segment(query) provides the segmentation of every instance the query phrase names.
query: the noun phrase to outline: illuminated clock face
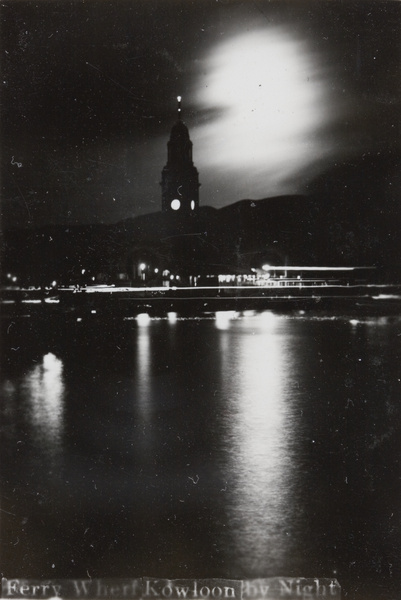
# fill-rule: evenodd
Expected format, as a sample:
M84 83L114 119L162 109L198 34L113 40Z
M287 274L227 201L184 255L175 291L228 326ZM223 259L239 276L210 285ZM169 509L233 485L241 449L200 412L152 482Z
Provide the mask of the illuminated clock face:
M181 205L181 204L180 200L176 199L173 199L171 203L171 208L176 211L177 209L178 211Z

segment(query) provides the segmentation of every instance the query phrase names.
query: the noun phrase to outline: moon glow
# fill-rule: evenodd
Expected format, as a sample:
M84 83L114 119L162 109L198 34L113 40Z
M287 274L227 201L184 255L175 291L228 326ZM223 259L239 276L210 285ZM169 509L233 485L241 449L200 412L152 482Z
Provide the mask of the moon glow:
M233 37L214 47L204 61L203 72L200 77L196 101L201 108L217 116L197 127L193 133L200 168L220 170L227 176L232 171L242 170L244 174L244 197L258 197L269 194L318 157L330 153L330 143L324 140L320 129L329 122L332 103L328 94L327 76L303 38L281 27L270 27L247 32Z

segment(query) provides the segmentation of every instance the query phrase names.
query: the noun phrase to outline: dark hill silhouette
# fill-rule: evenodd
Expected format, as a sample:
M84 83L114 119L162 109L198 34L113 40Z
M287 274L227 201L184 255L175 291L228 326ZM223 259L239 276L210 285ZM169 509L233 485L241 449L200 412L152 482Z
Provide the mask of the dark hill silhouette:
M256 201L250 200L242 200L219 210L219 234L224 240L226 248L230 249L230 240L236 239L235 251L239 261L244 261L244 256L257 253L278 255L283 261L292 263L299 262L309 264L317 260L311 241L311 231L313 231L316 210L309 197L303 196L281 196Z
M360 165L349 165L333 170L312 183L310 196L293 195L253 200L245 199L219 209L201 206L196 217L181 217L175 214L158 212L127 219L112 225L51 226L29 231L14 230L3 232L3 274L10 271L33 283L46 283L53 279L67 283L75 281L84 273L85 278L103 276L110 281L119 273L132 272L133 265L142 259L184 273L243 272L266 263L295 265L364 266L377 265L387 269L395 265L399 269L400 253L396 253L399 243L399 211L393 197L388 194L380 195L380 184L359 186ZM373 189L367 202L368 189Z
M326 248L327 259L332 262L336 260L377 265L389 269L399 269L401 253L401 207L400 203L401 189L400 167L401 163L401 154L395 151L373 155L367 154L351 162L336 165L309 184L308 188L312 201L318 209L317 220L318 245L322 250Z

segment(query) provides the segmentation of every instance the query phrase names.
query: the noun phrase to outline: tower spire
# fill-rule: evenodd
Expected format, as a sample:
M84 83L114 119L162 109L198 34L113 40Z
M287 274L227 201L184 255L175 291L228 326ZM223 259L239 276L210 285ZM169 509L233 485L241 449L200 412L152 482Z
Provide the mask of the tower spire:
M165 212L169 211L178 212L177 214L195 215L198 209L199 203L199 179L198 172L193 163L192 154L192 144L187 127L181 118L181 96L177 96L178 107L177 105L178 118L171 130L170 138L167 144L167 163L163 169L161 185L162 187L162 211Z

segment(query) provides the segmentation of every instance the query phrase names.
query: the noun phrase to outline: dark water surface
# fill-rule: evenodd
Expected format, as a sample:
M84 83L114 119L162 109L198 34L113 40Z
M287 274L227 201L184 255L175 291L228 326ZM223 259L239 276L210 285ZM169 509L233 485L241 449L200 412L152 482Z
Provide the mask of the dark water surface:
M39 578L156 576L176 578L199 577L255 578L279 575L337 577L343 588L343 597L360 600L400 598L401 526L400 462L401 430L401 320L394 317L355 318L335 315L280 315L269 313L237 315L221 313L202 319L115 320L41 321L26 318L3 323L1 474L2 480L1 568L3 576Z

